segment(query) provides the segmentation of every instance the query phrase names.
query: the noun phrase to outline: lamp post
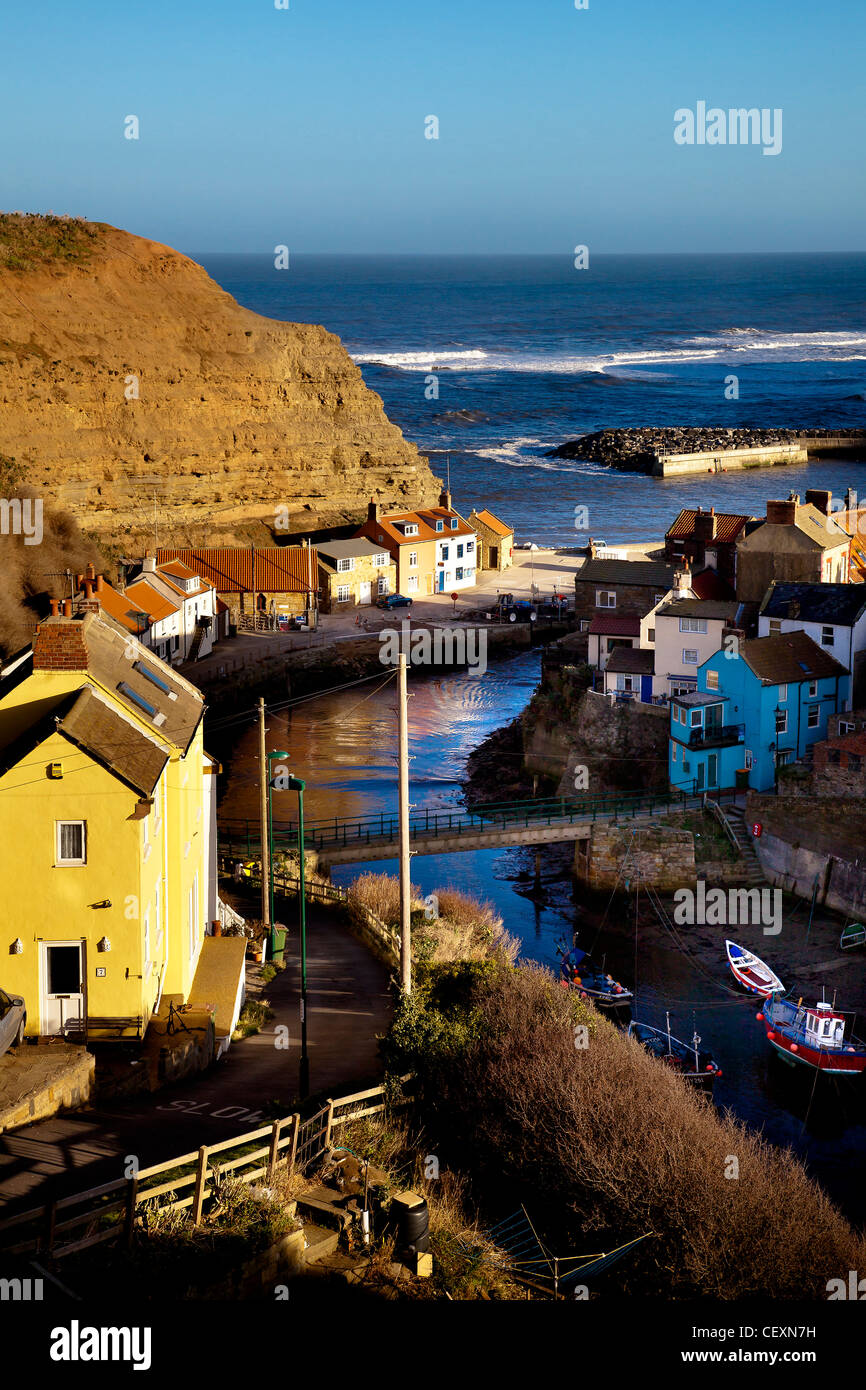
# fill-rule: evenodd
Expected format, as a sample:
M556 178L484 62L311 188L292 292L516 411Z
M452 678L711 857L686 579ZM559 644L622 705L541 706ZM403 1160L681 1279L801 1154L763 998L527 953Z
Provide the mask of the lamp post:
M270 932L269 937L269 957L273 961L276 939L275 933L274 902L273 836L272 791L275 782L278 783L278 788L282 790L285 777L273 778L271 774L271 762L275 759L287 759L289 755L285 750L278 750L267 753L268 773L267 784L268 864L269 881L268 885L269 917Z
M301 1045L299 1075L299 1088L301 1100L309 1096L309 1061L307 1043L307 985L306 952L305 877L305 840L303 794L306 788L305 781L290 774L287 769L268 780L269 802L269 830L271 873L271 920L273 924L273 871L272 820L270 796L271 789L275 784L279 790L293 790L298 792L298 848L299 870L299 907L301 986L300 997ZM268 760L278 758L287 759L289 755L284 750L268 754Z

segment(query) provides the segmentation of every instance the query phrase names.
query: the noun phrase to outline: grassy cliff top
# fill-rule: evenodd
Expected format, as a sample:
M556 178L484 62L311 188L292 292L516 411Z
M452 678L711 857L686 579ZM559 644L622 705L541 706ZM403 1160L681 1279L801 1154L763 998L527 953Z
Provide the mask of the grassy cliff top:
M18 271L34 269L54 263L65 265L84 264L92 254L104 231L104 224L87 222L83 219L51 215L17 213L0 213L0 268Z

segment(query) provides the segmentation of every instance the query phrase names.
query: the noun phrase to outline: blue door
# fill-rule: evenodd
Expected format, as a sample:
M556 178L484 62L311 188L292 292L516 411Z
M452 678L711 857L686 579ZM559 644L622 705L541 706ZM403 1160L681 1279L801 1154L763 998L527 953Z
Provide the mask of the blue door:
M445 572L444 568L439 571L439 584L438 586L439 592L444 592L445 584Z
M647 703L651 703L652 699L652 691L653 679L652 675L641 675L641 701Z

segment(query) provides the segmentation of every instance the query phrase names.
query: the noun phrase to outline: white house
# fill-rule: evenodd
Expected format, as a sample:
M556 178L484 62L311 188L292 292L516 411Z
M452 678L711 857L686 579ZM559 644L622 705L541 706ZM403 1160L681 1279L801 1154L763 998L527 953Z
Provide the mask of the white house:
M866 685L866 584L789 582L782 581L771 583L762 601L758 622L758 633L760 637L803 630L820 647L841 662L852 675L854 705L860 704Z
M143 561L141 573L124 590L124 595L148 614L151 624L141 640L161 658L175 664L203 658L212 651L217 632L217 595L215 587L179 560L170 560L158 565L154 557L148 557Z
M655 651L655 694L678 696L697 690L699 666L723 646L725 632L734 631L740 606L735 600L705 600L690 598L669 597L656 606L641 622L641 646L653 644Z

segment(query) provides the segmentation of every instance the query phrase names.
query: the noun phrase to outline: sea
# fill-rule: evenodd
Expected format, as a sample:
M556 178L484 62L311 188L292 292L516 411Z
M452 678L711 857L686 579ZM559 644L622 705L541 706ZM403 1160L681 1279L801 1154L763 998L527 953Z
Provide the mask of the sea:
M720 510L762 513L765 499L824 486L840 501L849 485L866 495L862 461L826 460L800 466L663 480L621 473L599 464L550 458L553 448L588 432L620 426L866 427L866 254L663 255L591 256L589 268L577 270L569 256L294 255L282 271L268 255L198 255L208 272L244 306L274 319L320 323L339 335L391 418L430 459L434 472L450 480L455 503L464 512L483 504L514 526L517 540L545 546L584 544L588 534L611 544L660 537L681 506L714 505Z
M277 271L267 256L197 256L219 283L247 307L273 318L321 323L339 335L391 417L450 482L457 507L487 506L515 526L518 541L563 547L586 542L574 528L574 507L587 507L592 534L611 543L660 537L681 506L698 504L759 514L767 498L824 486L839 500L849 486L866 494L866 460L822 461L800 466L659 481L549 454L559 443L602 428L655 425L866 427L866 256L599 257L578 273L567 257L375 257L293 256L288 271ZM716 955L703 965L673 942L658 923L634 927L629 909L616 902L598 926L570 873L567 849L546 847L539 866L530 848L518 847L412 858L412 883L422 894L455 887L493 903L526 957L556 970L558 942L577 938L635 991L635 1016L688 1039L696 1032L724 1069L714 1099L775 1144L792 1147L854 1222L866 1224L862 1172L866 1103L862 1086L798 1075L775 1058L754 1018L754 1000L731 998L721 928ZM269 717L270 738L306 783L309 820L393 810L396 803L396 718L393 688L362 686L322 693ZM443 808L462 806L467 756L488 734L521 712L540 679L539 649L492 662L485 675L463 670L415 681L409 708L412 804ZM257 731L238 722L224 760L220 803L233 819L258 816ZM786 903L786 940L799 941L809 930L808 903ZM396 873L393 860L335 868L334 880L345 885L361 871ZM834 933L824 928L817 956L832 967L838 955ZM787 950L779 943L767 955L787 981Z

